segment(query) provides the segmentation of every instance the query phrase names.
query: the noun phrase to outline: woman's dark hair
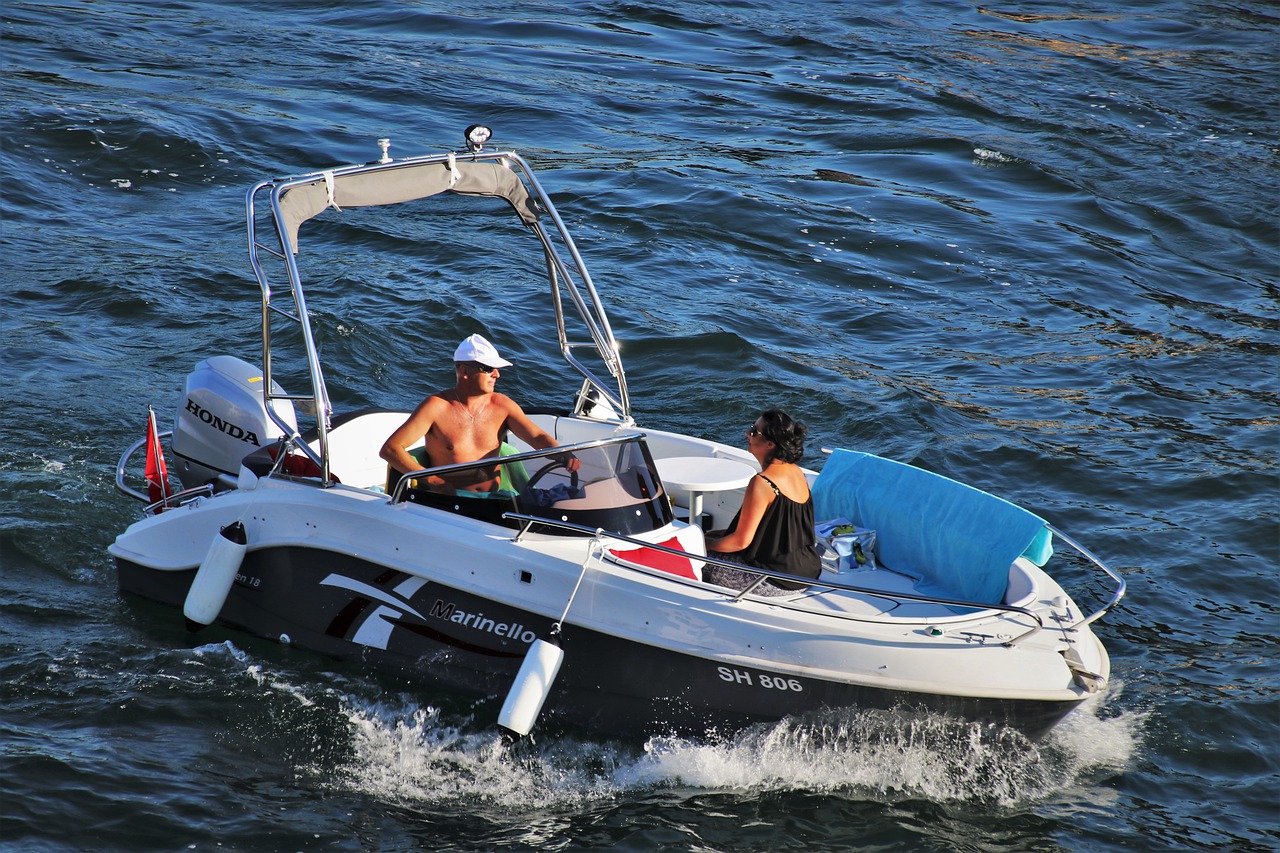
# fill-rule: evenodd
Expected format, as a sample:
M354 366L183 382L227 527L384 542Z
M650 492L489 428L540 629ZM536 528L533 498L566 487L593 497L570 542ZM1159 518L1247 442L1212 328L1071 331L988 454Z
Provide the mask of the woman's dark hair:
M775 444L773 457L787 463L798 463L804 454L804 440L807 433L806 425L794 419L784 411L776 408L763 411L759 416L763 423L762 437Z

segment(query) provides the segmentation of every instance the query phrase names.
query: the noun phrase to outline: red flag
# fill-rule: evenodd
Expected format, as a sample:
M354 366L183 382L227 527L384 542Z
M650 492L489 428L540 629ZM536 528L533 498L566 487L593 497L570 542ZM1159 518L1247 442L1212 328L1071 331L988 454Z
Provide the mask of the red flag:
M167 467L160 442L154 411L148 406L147 449L145 476L148 483L150 500L154 503L168 498L171 494L169 486Z

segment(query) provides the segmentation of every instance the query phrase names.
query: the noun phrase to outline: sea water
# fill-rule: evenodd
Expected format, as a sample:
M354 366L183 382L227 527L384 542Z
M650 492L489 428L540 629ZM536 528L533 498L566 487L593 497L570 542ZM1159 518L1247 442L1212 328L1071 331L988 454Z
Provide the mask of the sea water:
M0 200L0 848L16 850L1269 850L1280 844L1277 784L1277 146L1277 12L1270 3L1023 4L794 2L541 3L127 2L10 2L3 12ZM247 265L243 193L260 178L374 159L385 136L395 157L454 148L474 121L532 161L571 227L610 310L640 423L734 443L762 407L782 406L810 425L806 465L821 467L823 446L866 450L931 469L1026 505L1089 546L1127 579L1128 597L1094 626L1112 655L1113 682L1042 741L943 719L908 720L853 710L717 738L631 741L553 727L504 746L486 706L218 628L188 635L178 613L120 595L106 547L139 510L113 488L118 454L143 434L148 403L168 419L195 362L219 353L260 360L258 290ZM407 408L449 380L448 356L461 336L482 331L515 363L500 387L527 405L566 405L575 386L561 370L544 292L493 262L512 225L462 245L421 227L406 241L357 216L308 225L311 308L335 406ZM1073 594L1100 602L1110 590L1087 573L1067 572Z

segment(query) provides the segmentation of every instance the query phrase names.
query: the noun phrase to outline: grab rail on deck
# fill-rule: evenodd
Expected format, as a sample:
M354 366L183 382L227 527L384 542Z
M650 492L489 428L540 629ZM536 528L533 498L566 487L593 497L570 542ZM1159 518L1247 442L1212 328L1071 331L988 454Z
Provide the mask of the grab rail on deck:
M1098 610L1089 616L1070 624L1067 629L1073 629L1090 624L1098 619L1116 605L1125 594L1127 586L1123 578L1115 573L1090 551L1072 538L1051 525L1046 525L1052 534L1059 537L1083 556L1095 565L1100 568L1118 584L1117 589L1108 601Z
M125 475L133 455L149 440L145 436L126 447L116 465L116 489L128 496L147 504L143 509L144 514L152 514L153 511L183 504L195 497L212 495L220 489L229 490L238 487L238 478L222 473L209 482L178 491L159 501L151 501L150 496L130 487L125 481ZM162 440L172 435L172 430L157 433L157 439Z
M1044 628L1043 618L1037 613L1027 608L1012 605L983 603L963 600L941 598L919 594L878 590L837 582L808 578L777 572L773 572L669 547L630 536L597 528L520 513L509 512L503 514L503 518L523 522L513 541L518 541L536 524L571 530L600 538L608 538L669 554L729 568L751 572L759 576L756 582L732 596L735 602L740 601L764 580L777 578L806 585L863 594L883 598L955 606L978 610L997 610L1027 616L1035 622L1035 628L1000 644L1009 647L1036 634ZM831 613L827 615L859 621L868 621L846 613ZM787 604L779 599L772 599L769 603Z
M150 502L150 497L128 486L125 482L125 473L129 462L133 454L137 451L147 442L148 438L144 436L125 449L117 463L116 476L116 486L118 490L127 495L143 502ZM171 435L172 431L158 433L157 439L162 439Z
M118 490L128 496L146 503L143 513L150 514L155 510L178 505L198 496L212 495L215 489L212 483L203 484L176 492L159 501L152 501L150 496L128 486L125 481L125 474L132 456L149 440L144 436L125 449L117 464L115 485ZM172 430L157 433L157 439L164 439L172 434ZM234 482L228 485L234 486Z

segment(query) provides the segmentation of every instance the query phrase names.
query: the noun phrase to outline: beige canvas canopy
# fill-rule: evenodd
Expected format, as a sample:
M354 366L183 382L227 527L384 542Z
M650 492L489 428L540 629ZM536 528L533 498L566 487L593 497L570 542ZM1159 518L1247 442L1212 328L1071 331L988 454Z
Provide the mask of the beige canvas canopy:
M394 204L424 198L448 191L465 195L502 198L511 205L524 224L532 225L539 216L523 183L515 173L496 162L454 162L408 164L374 171L358 171L345 174L340 171L323 172L316 180L287 188L280 197L282 223L291 249L296 254L298 250L297 236L300 225L327 209Z

